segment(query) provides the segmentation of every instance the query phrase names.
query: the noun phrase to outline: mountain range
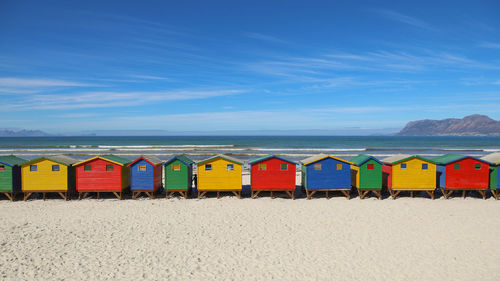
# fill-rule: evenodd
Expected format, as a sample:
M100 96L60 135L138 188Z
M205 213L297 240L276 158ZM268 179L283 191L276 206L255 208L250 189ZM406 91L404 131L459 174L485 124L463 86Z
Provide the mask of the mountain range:
M467 116L461 119L455 118L451 118L440 120L428 120L430 119L409 122L400 132L395 135L400 136L500 136L500 121L494 120L489 117L484 115L475 114L473 115Z

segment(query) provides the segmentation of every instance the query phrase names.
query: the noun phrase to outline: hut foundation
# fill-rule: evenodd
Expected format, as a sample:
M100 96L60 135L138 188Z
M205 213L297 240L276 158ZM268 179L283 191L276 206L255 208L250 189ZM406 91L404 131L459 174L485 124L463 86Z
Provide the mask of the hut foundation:
M273 200L275 198L274 193L275 192L285 192L291 199L295 199L295 197L294 190L286 190L268 189L261 189L259 190L252 190L251 193L251 198L253 199L258 196L259 193L262 192L270 192L270 195Z
M318 191L321 192L325 192L326 199L329 199L329 192L334 191L339 191L348 199L350 199L350 193L351 189L316 189L309 191L310 190L306 190L306 195L307 199L311 199Z
M221 198L220 197L220 193L223 192L230 192L234 194L238 199L241 199L241 189L233 190L204 190L202 191L198 190L198 199L200 199L205 195L210 192L216 192L217 194L217 199Z
M122 200L123 198L123 192L121 191L81 191L83 192L79 192L78 200L81 200L86 198L89 194L90 193L96 193L97 199L100 199L100 193L113 193L117 199Z
M178 197L179 200L181 196L182 197L187 200L189 191L185 189L179 189L177 190L166 190L166 199L168 199L173 196L176 194L174 193L178 193L180 197Z

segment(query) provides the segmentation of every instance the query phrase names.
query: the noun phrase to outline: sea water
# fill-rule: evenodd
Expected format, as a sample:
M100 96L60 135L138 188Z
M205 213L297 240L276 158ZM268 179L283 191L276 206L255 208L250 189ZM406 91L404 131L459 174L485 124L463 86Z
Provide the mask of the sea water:
M130 159L134 159L140 155L153 155L165 160L176 154L185 154L195 160L203 159L217 154L224 153L245 160L269 154L276 154L296 161L320 153L325 153L348 159L360 153L372 155L376 157L384 157L399 153L410 154L416 154L426 157L432 157L448 153L480 156L494 152L500 152L500 137L414 137L380 136L198 136L145 136L121 137L16 137L0 138L0 155L13 154L26 159L32 159L44 155L65 154L78 159L84 159L94 155L114 154Z

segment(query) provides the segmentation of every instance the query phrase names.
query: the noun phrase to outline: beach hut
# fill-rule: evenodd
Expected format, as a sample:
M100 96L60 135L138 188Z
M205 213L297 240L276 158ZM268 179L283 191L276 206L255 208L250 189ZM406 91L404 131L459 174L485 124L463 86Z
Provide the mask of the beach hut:
M58 193L63 199L68 200L68 193L73 191L75 183L75 173L72 164L76 163L77 160L67 156L61 155L54 155L56 156L42 157L24 163L21 167L22 183L21 183L24 194L24 200L26 200L34 193L42 193L44 200L46 193Z
M3 193L6 197L12 201L14 201L16 194L21 191L21 165L28 161L13 155L8 156L0 156L0 193Z
M479 192L485 200L486 196L486 192L489 187L489 169L490 163L484 160L475 157L453 154L446 154L432 159L438 164L437 168L439 188L440 187L445 198L449 198L454 191L462 191L464 199L467 191L475 190Z
M273 197L273 192L280 191L285 191L293 200L296 186L296 163L281 157L273 155L268 155L248 161L251 167L251 195L253 199L262 191L270 191L272 199Z
M103 156L96 156L91 158L74 164L76 172L76 189L79 194L79 199L85 198L90 193L97 193L97 198L99 198L101 192L112 192L117 198L121 200L123 191L130 186L130 169L127 165L132 161L115 155L105 155Z
M165 185L166 197L167 199L176 193L185 198L188 198L189 193L192 189L193 165L195 162L188 157L184 155L176 155L163 164L164 168L165 178Z
M232 192L239 198L241 198L242 184L242 167L243 163L241 160L221 154L204 160L197 163L197 182L198 198L200 198L208 192L217 192L217 198L220 198L220 192Z
M317 191L324 191L328 199L328 191L340 191L350 200L351 182L351 170L350 168L353 163L343 159L328 155L322 154L307 158L301 161L302 165L302 169L303 185L306 191L307 198L310 199Z
M387 186L391 196L394 200L402 191L410 191L412 198L414 193L414 192L425 191L433 200L437 182L436 174L437 175L436 163L432 160L424 158L420 156L402 154L398 154L380 160L387 166L383 168L385 173L388 173L388 181Z
M357 188L359 195L360 199L362 199L370 192L374 193L381 200L381 193L383 177L383 163L376 158L372 156L360 154L350 160L354 165L351 166L351 175L352 185Z
M150 199L154 199L154 194L160 189L162 182L162 165L163 161L154 156L142 156L127 165L130 169L130 186L132 193L132 198L134 199L142 193L145 193Z
M500 196L500 175L499 171L500 163L500 153L494 153L481 157L481 159L490 163L490 181L489 186L491 191L494 198L498 200Z

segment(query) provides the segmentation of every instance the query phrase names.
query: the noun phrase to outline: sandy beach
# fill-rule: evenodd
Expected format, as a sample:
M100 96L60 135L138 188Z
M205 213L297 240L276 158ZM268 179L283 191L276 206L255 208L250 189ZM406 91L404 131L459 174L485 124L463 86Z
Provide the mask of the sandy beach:
M500 223L496 215L500 209L500 203L492 199L463 198L429 200L424 198L407 198L379 200L371 198L363 200L338 197L327 200L323 198L293 200L277 198L239 199L232 197L196 199L116 200L111 198L64 201L57 199L10 202L5 200L0 201L1 230L0 275L1 280L95 280L110 279L135 280L139 279L202 280L267 280L271 279L294 280L500 280L498 261L500 257L498 234Z

